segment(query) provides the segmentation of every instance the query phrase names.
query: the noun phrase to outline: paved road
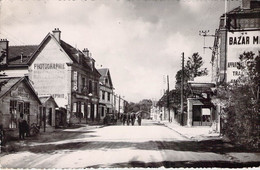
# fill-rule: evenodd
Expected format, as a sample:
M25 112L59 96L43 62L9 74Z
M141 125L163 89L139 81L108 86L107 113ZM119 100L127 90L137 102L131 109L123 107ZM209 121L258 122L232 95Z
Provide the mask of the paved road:
M224 142L217 140L196 142L188 139L182 136L170 129L156 122L150 121L143 121L143 126L124 126L120 125L116 126L110 126L89 130L85 127L74 129L69 129L64 131L59 135L67 135L69 139L55 140L48 140L49 142L27 142L25 146L18 152L5 155L0 158L0 163L3 168L67 168L106 167L195 167L233 167L256 166L260 166L259 153L249 153ZM243 157L243 162L238 158Z

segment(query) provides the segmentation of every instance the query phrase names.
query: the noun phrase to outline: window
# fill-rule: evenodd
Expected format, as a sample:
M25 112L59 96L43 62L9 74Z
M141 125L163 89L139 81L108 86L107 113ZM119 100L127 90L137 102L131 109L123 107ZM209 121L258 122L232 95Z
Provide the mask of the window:
M29 124L29 122L30 118L29 120L30 112L30 103L28 102L24 102L24 115L25 121L26 119Z
M92 93L93 89L92 88L92 82L93 81L89 80L89 93Z
M17 101L15 100L11 100L10 103L10 111L11 119L9 124L9 128L17 128Z
M85 78L82 78L82 87L81 91L84 92L85 92L86 87L84 86L86 86L85 82Z
M52 125L52 108L49 108L49 113L48 124L51 125Z
M71 112L76 112L77 110L77 103L73 103L73 111Z
M108 91L108 95L107 98L109 102L110 100L110 93Z
M102 100L105 100L105 91L102 91Z
M96 81L94 84L94 93L97 94L98 94L98 83Z

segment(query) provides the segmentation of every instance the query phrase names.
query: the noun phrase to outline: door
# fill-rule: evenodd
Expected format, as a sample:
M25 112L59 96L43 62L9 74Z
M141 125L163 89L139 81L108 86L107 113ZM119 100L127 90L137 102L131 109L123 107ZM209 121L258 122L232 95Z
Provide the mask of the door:
M23 102L18 102L18 108L19 116L24 119L25 119L24 115L24 111Z
M53 126L52 125L52 108L49 108L49 116L48 121L49 125Z

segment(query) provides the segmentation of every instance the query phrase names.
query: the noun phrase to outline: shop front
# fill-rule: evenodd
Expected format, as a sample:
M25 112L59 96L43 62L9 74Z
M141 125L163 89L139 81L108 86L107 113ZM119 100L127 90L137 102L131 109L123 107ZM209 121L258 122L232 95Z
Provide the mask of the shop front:
M1 87L0 96L0 123L6 132L7 137L13 137L17 138L19 130L19 123L18 125L19 119L27 120L25 121L30 125L34 123L39 124L39 109L42 104L33 88L29 82L24 76L19 78L1 78L0 81L7 83Z
M211 97L213 94L212 88L214 88L216 84L212 83L200 83L190 82L189 84L189 88L191 92L192 96L187 99L187 125L190 126L211 126L214 121L215 121L216 117L215 113L216 108L215 107L211 101Z

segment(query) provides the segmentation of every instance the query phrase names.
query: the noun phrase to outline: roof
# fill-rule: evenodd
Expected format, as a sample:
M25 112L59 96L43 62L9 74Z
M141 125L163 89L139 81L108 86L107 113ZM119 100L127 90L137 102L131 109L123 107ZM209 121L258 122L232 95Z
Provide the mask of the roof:
M210 93L212 92L212 88L214 88L217 86L213 83L201 83L191 82L193 83L188 83L189 86L191 91L194 93Z
M43 104L47 102L49 100L53 100L55 104L55 107L59 107L58 106L54 98L50 95L46 96L40 96L39 98L42 103Z
M101 78L108 75L107 74L107 73L109 69L107 68L100 68L102 69L98 69L98 71L101 75Z
M233 9L228 12L227 11L227 15L236 15L240 14L245 15L243 14L247 15L245 14L250 14L251 17L252 15L256 14L256 16L259 16L260 10L260 8L253 8L247 9L241 8L241 6L240 6L238 7L237 7ZM223 17L226 15L224 14L221 16Z
M9 64L24 64L26 65L34 52L37 50L38 45L26 45L22 46L9 46L8 51L8 60ZM21 61L21 55L23 56Z
M110 85L113 89L113 85L110 73L108 68L100 68L102 69L98 69L99 74L101 75L100 80L100 82L105 83L105 79L108 78L109 80Z
M16 85L22 82L24 82L27 86L28 88L36 98L39 103L41 104L41 102L38 97L35 91L29 82L25 77L7 77L3 78L0 78L0 82L6 82L6 84L1 87L0 96L0 98L4 97L7 93L13 89Z

